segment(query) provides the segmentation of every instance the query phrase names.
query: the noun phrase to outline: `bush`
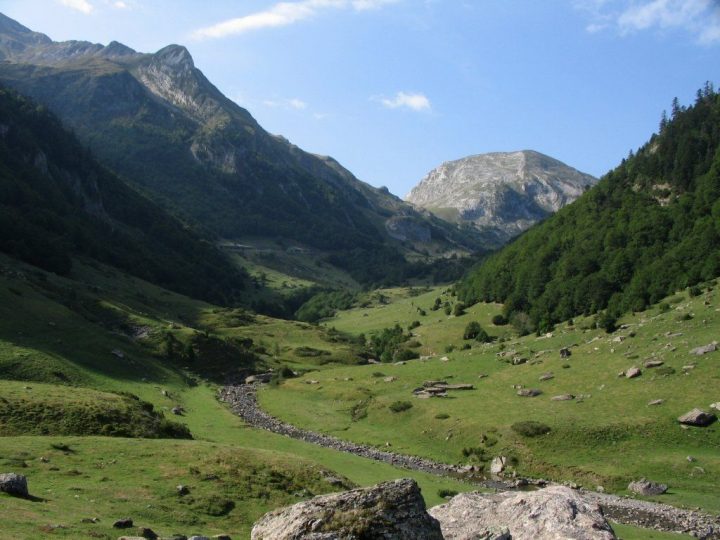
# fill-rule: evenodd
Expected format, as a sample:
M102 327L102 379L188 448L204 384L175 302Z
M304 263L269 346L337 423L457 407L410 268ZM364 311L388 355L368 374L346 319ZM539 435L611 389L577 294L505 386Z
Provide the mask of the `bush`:
M421 325L420 321L416 320L414 321L412 321L408 328L408 330L412 330L420 326L422 326Z
M661 366L656 369L655 369L654 373L659 376L667 376L672 375L676 373L676 371L673 367L669 366Z
M542 423L535 421L523 421L511 425L511 429L522 436L529 437L537 437L548 433L552 430L550 427Z
M475 321L471 321L466 325L463 336L463 339L468 340L475 339L482 330L482 328L479 323Z
M459 302L455 304L453 311L454 316L461 316L465 314L465 309L466 307L464 303L460 302Z
M442 420L450 418L450 415L446 413L439 413L435 415L435 419L439 419Z
M689 296L692 297L696 297L701 295L702 291L700 287L698 286L694 286L689 288Z
M418 352L407 349L400 349L394 354L393 359L396 362L400 361L404 361L416 359L420 356Z
M502 326L507 325L509 321L506 317L501 314L497 314L499 315L495 315L492 319L492 324L496 326Z
M411 403L407 401L396 401L389 405L390 410L395 413L403 412L413 407Z
M442 498L451 498L457 495L458 493L457 491L449 489L439 489L437 492L438 496Z

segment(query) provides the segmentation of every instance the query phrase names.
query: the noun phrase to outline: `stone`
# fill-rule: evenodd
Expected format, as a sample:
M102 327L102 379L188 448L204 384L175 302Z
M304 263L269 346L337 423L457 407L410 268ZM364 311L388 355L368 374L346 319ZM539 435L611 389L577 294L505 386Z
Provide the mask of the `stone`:
M123 359L125 355L121 350L117 349L113 349L110 353L120 359Z
M563 394L555 396L554 396L550 399L553 401L567 401L575 399L575 396L571 394Z
M554 378L554 374L550 372L546 372L548 373L544 373L539 377L539 381L545 381L550 380Z
M14 473L4 473L0 475L0 492L4 492L13 495L21 497L29 497L29 493L27 479L25 476Z
M496 456L492 461L490 467L490 472L496 475L500 474L504 471L507 464L507 458L503 456Z
M182 496L186 495L190 493L188 486L180 484L176 487L176 491L178 495Z
M660 495L666 492L668 488L667 484L662 484L646 480L645 478L640 479L640 480L632 482L628 485L628 490L634 493L645 496L653 496Z
M232 540L232 538L228 535L222 534L218 534L220 535L215 535L210 538L213 540Z
M624 372L624 376L629 379L638 377L642 375L642 372L639 368L635 367L631 367Z
M399 479L367 488L356 489L342 493L325 495L265 514L252 528L251 540L292 540L301 538L309 540L334 540L343 538L385 538L397 540L443 540L439 523L427 513L418 484L413 479Z
M664 399L654 399L656 400L652 400L646 405L651 406L655 406L660 405L664 403Z
M713 409L720 410L720 402L710 403L709 407Z
M718 341L713 341L712 343L692 349L689 354L700 356L709 353L714 352L718 350Z
M524 357L515 357L511 360L511 364L515 366L520 365L527 363L528 359Z
M677 418L679 423L687 425L702 427L708 426L717 420L717 418L714 414L703 411L700 409L696 408Z
M397 381L397 377L393 376L389 376L387 377L383 378L384 382L388 382L388 383Z
M124 518L118 520L113 523L113 528L124 529L133 527L133 520L130 518Z
M485 494L477 492L460 494L447 503L430 509L429 513L439 521L445 540L485 539L490 531L506 528L512 540L555 540L562 539L585 540L611 540L617 539L611 527L605 519L599 506L594 503L587 502L575 491L565 486L553 486L529 492L503 492L495 494Z
M571 350L569 348L565 347L566 348L561 348L559 352L560 352L560 357L564 359L569 358L572 354Z
M182 415L184 411L184 409L183 408L179 406L176 406L171 409L171 412L176 415Z
M650 368L659 367L663 365L665 363L661 360L646 360L643 364L645 368Z
M542 394L542 391L538 389L521 389L517 391L517 395L521 397L534 397L538 396Z

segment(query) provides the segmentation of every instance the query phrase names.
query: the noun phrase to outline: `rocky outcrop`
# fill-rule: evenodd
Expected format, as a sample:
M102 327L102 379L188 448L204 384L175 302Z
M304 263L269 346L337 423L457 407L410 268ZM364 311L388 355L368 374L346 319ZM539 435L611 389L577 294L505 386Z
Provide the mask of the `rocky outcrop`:
M654 482L642 478L640 480L632 482L628 485L628 490L643 496L656 496L665 493L668 489L668 485Z
M471 223L501 244L573 201L597 181L594 177L580 172L554 159L534 151L525 151L481 154L445 163L432 171L407 195L406 200L417 206L425 208L450 221Z
M429 513L439 521L445 540L484 538L489 537L494 538L506 528L512 540L611 540L617 538L597 504L586 502L577 492L563 486L553 486L533 492L508 492L489 495L477 492L460 494L447 503L430 509Z
M419 488L415 481L410 479L400 479L368 488L357 489L342 493L322 496L285 508L273 511L262 517L252 528L251 540L293 540L297 539L334 540L360 538L391 538L397 540L443 540L439 523L428 514Z

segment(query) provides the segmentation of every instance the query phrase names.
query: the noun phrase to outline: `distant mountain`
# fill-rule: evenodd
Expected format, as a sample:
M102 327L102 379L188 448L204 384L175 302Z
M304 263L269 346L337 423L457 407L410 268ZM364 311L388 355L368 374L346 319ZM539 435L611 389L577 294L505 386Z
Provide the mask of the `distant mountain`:
M96 161L47 109L9 89L0 87L0 251L57 274L70 274L75 256L94 259L164 287L193 297L225 304L237 302L250 280L246 274L236 269L219 250L187 230L185 225L169 215L152 202L131 189Z
M507 315L531 322L529 328L544 331L556 323L580 314L602 313L600 323L610 330L619 314L629 311L640 311L679 289L713 279L720 275L720 96L709 83L698 95L695 104L687 109L675 103L671 120L662 124L660 132L581 197L489 258L458 287L461 298L466 302L487 301L504 302Z
M486 242L499 246L579 197L587 189L598 180L541 153L526 151L480 154L445 163L428 173L406 197L407 202L426 209L447 220L459 223L471 223L482 233Z
M478 236L471 231L448 224L401 201L384 190L363 183L332 159L307 153L280 137L268 134L249 113L230 100L206 79L184 47L172 44L153 54L142 54L116 42L106 46L78 41L57 43L0 14L0 80L51 107L108 166L180 216L202 228L209 235L231 239L253 236L289 239L331 253L334 263L344 267L361 281L376 281L394 273L401 276L407 259L425 252L434 255L473 251L483 247Z

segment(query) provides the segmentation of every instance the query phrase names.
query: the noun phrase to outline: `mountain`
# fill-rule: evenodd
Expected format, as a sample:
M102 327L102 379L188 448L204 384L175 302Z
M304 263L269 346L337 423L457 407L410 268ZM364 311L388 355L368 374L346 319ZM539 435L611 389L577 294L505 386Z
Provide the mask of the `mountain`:
M283 238L331 253L334 261L364 282L382 278L388 267L403 268L407 259L425 252L436 255L474 251L482 247L478 235L417 210L386 191L361 182L331 158L306 153L283 138L267 133L247 111L224 96L195 66L188 49L172 44L153 54L138 53L116 41L106 46L78 41L56 42L0 15L0 81L49 106L108 167L208 235L232 240L250 237Z
M74 258L81 257L102 262L169 289L198 298L225 303L237 302L247 284L248 276L234 267L223 253L188 230L185 225L130 188L97 162L75 137L64 129L59 120L44 107L19 95L14 91L0 87L0 251L44 269L63 275L71 273Z
M599 322L611 330L617 316L628 311L640 311L680 288L692 286L720 275L720 96L709 83L698 95L695 104L687 109L674 103L671 121L663 121L659 133L577 200L523 235L472 272L459 287L459 295L469 303L482 300L503 302L508 315L528 321L527 329L547 330L555 323L580 314L592 314L605 310Z
M537 152L527 150L515 152L501 152L476 155L444 163L426 175L406 197L407 201L453 222L473 224L483 235L486 241L496 246L502 245L534 224L544 219L577 198L597 181L594 177L580 172L552 158Z

